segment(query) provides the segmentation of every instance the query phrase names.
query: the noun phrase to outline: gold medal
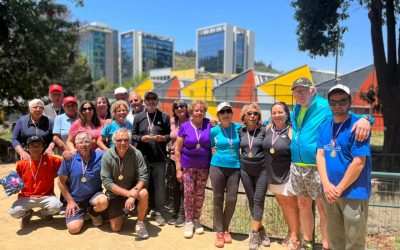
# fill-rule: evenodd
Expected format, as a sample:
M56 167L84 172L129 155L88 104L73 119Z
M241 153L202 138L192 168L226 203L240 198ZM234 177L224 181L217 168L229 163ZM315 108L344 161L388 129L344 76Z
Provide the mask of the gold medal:
M274 148L270 148L269 152L272 154L276 153L275 152Z
M330 156L333 158L337 157L336 156L336 151L332 150L330 153Z
M251 151L248 155L249 158L252 158L253 156L252 152Z
M123 180L124 176L123 178L123 175L119 175L118 178L118 180Z
M84 177L82 177L81 180L82 183L84 183L88 180Z
M200 143L196 144L196 149L198 149L202 146L199 144Z

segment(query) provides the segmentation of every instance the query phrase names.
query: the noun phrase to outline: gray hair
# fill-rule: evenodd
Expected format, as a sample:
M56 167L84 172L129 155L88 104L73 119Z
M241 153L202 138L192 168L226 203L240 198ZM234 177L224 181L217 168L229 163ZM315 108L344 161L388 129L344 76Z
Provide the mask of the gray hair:
M112 140L115 144L115 139L116 135L122 132L126 132L128 133L129 141L130 143L132 139L132 136L130 132L129 133L128 129L124 128L119 128L117 131L116 130L112 136Z
M85 131L81 132L79 132L75 137L75 144L79 141L84 138L86 138L90 140L92 140L92 137L90 133Z
M44 106L44 102L42 100L38 99L34 99L30 101L29 100L28 106L29 108L33 108L35 105L39 103L43 106Z

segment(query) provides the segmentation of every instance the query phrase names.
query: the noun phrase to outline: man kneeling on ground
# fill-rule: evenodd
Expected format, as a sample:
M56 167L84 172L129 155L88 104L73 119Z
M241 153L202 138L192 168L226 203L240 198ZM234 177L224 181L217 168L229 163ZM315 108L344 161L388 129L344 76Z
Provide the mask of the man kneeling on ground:
M135 206L135 201L138 200L137 210L138 214L135 230L139 238L144 239L148 238L149 236L145 226L144 221L148 206L148 193L146 187L148 180L148 171L142 155L140 151L130 146L131 138L129 131L124 128L121 128L113 134L113 140L115 147L110 148L103 156L101 173L101 177L103 184L106 189L106 193L109 198L109 205L107 211L110 221L111 231L116 232L122 230L124 210L132 210Z
M79 233L84 223L84 219L85 213L88 213L94 226L100 226L103 222L100 212L104 211L108 205L108 200L106 195L102 193L102 183L100 178L101 162L104 151L97 151L91 150L92 136L86 132L80 132L75 138L75 144L79 152L69 160L64 159L61 166L60 170L58 171L59 177L58 185L67 203L65 214L67 228L71 234Z
M41 208L41 214L46 222L53 223L53 219L52 215L56 214L61 210L62 204L54 193L54 179L62 161L60 157L43 154L44 150L44 143L41 137L36 135L29 138L27 141L30 159L26 160L21 160L17 162L16 171L22 179L24 183L24 187L18 195L18 199L13 204L9 211L10 215L15 218L22 218L21 223L22 228L26 227L30 222L33 212L33 208Z

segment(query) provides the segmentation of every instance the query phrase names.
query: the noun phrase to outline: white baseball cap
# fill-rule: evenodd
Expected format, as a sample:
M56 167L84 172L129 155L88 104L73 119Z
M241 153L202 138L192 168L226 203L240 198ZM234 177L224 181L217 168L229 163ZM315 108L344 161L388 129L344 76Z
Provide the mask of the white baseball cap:
M344 92L350 96L351 94L350 89L346 86L342 84L336 84L335 86L331 87L328 93L328 95L329 97L331 93L335 91L339 91Z
M114 95L126 93L128 93L127 89L124 87L119 87L114 90Z
M219 104L218 104L217 108L217 112L219 112L225 107L227 107L232 108L231 104L228 102L223 102Z

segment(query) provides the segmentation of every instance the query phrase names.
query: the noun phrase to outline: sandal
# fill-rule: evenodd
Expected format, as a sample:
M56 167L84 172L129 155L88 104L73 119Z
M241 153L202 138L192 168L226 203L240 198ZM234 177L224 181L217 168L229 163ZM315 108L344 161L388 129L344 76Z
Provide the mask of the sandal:
M287 242L287 250L297 250L302 249L302 245L300 241L299 240L294 238L295 239L289 239Z
M287 234L285 238L283 240L281 244L282 246L287 247L288 243L290 239L290 234Z

